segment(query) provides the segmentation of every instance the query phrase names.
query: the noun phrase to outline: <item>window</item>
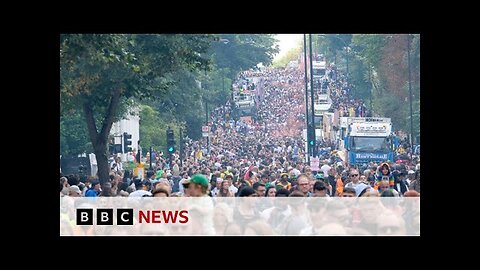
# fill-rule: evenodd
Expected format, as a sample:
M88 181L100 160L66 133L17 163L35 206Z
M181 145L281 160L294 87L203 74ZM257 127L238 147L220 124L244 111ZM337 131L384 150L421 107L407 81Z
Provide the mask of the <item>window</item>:
M391 148L387 138L383 137L352 137L351 139L352 147L352 151L361 152L389 152Z

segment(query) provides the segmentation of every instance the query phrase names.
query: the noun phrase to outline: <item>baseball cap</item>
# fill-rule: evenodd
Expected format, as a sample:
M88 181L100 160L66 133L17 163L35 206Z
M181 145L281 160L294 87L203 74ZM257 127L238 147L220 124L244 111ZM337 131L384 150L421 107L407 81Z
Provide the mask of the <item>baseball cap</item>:
M194 183L208 188L208 180L205 175L199 174L194 174L190 180L190 183Z
M69 192L74 192L78 194L81 194L82 193L77 185L73 185L69 187Z

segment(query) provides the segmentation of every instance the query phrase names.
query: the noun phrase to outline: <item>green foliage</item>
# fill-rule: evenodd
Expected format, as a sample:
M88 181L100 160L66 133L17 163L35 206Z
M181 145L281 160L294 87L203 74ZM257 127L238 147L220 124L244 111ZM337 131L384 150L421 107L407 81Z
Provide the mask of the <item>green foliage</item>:
M219 68L229 68L229 72L226 76L233 80L240 71L255 68L257 64L262 63L266 66L271 64L275 55L280 51L273 34L221 34L218 38L230 40L227 44L220 42L215 42L212 46L213 59Z
M66 114L60 117L60 153L64 155L76 155L84 153L92 152L92 146L89 141L86 129L85 121L79 112L71 114Z
M99 176L101 181L105 181L108 177L108 168L106 150L107 139L113 122L119 120L123 115L133 100L162 99L168 94L169 87L175 83L173 75L176 71L184 69L192 71L209 66L209 59L203 57L214 37L210 35L178 35L170 34L160 35L82 34L65 34L60 36L60 81L61 117L68 113L83 111L90 140L99 163Z
M348 55L349 62L349 81L352 87L354 98L360 98L364 100L368 109L372 108L375 116L391 117L396 129L401 129L410 133L410 114L408 80L407 44L405 35L369 35L360 34L324 35L312 34L312 50L314 54L325 54L328 62L335 61L338 68L345 74ZM420 92L420 35L411 35L411 49L410 53L413 102L413 121L415 135L420 133L420 124L419 120L420 110L419 106ZM307 35L307 54L309 51L309 44ZM347 45L349 49L347 55Z
M173 129L176 138L177 144L177 148L178 150L180 140L179 133L181 127L183 127L182 123L177 122L175 118L170 117L169 121L166 115L169 115L169 113L163 112L163 114L158 112L157 110L147 105L142 105L140 113L140 136L142 143L145 152L148 151L150 146L157 150L160 150L166 152L166 132L169 127Z
M204 122L205 115L203 99L206 94L205 91L199 88L195 74L187 71L179 71L173 75L175 82L170 89L171 94L160 101L153 104L155 108L160 114L160 121L165 122L172 122L172 119L185 124L186 131L189 137L201 137L201 127Z
M351 56L349 63L349 71L350 75L349 78L350 82L354 85L353 90L353 94L354 98L359 98L363 99L368 102L370 98L371 94L371 84L369 79L368 72L369 71L365 72L368 68L362 60L354 55Z
M379 95L374 93L374 109L377 115L383 117L388 117L392 119L392 123L394 123L394 129L400 128L406 131L405 127L407 127L407 113L409 109L409 103L404 100L399 100L393 93L385 92Z
M377 66L382 57L381 50L386 44L386 35L366 34L355 34L352 38L352 47L357 53L361 55L367 65L373 66Z

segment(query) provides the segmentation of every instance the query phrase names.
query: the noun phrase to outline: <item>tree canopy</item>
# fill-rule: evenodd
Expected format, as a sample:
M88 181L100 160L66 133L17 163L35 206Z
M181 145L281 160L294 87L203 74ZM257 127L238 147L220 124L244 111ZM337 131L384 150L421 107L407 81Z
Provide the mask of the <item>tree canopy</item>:
M209 66L209 60L201 55L207 51L214 37L210 35L176 35L172 34L158 35L149 35L137 34L133 35L113 34L65 34L60 36L60 67L61 87L60 91L61 105L61 115L68 114L81 111L85 119L89 137L96 155L99 168L99 177L102 182L108 179L107 141L110 130L114 121L119 120L134 101L146 99L160 99L167 95L171 85L175 83L171 74L182 69L192 71Z

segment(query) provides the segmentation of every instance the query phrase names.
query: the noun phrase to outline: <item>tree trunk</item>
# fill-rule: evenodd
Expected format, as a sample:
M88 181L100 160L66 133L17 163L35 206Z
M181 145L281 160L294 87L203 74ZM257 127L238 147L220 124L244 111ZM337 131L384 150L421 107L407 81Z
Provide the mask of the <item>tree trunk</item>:
M99 180L102 185L106 182L109 181L109 174L110 170L108 162L108 158L106 144L102 142L93 145L94 151L96 157L98 169L98 176Z
M87 97L84 98L83 106L84 114L90 139L93 147L97 162L98 170L98 177L101 184L109 181L109 172L110 170L108 162L107 148L108 136L112 127L116 110L119 104L121 91L119 88L113 90L111 99L105 116L102 123L102 128L99 133L96 128L93 106Z

